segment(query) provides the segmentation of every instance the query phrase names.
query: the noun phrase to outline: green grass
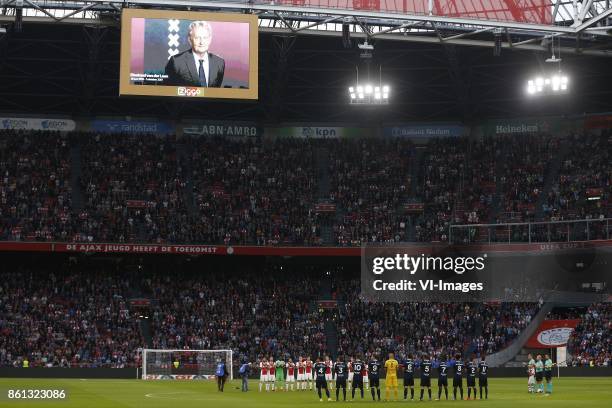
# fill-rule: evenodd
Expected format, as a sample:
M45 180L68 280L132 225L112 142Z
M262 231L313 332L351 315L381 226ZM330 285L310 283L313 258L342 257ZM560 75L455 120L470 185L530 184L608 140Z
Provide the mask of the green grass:
M358 406L363 408L377 406L378 402L373 404L369 392L363 401L359 398L354 402L320 402L314 391L259 393L257 380L250 381L251 392L240 393L238 380L227 384L224 394L217 392L215 384L211 381L153 381L129 380L27 379L11 379L1 378L0 383L0 407L86 407L99 408L103 407L150 408L162 407L181 408L200 407L209 408L252 408L336 406ZM533 395L527 394L526 378L501 379L489 378L489 399L481 401L428 401L420 403L402 402L383 403L384 406L409 406L413 404L419 406L455 406L459 405L501 408L505 407L518 408L534 406L562 408L595 407L612 407L612 378L564 378L554 379L553 396ZM68 399L63 401L8 401L6 395L8 388L17 389L66 389L68 394ZM432 380L432 395L437 396L436 380ZM400 399L403 391L400 380ZM419 387L414 391L418 397ZM384 383L382 391L384 399Z

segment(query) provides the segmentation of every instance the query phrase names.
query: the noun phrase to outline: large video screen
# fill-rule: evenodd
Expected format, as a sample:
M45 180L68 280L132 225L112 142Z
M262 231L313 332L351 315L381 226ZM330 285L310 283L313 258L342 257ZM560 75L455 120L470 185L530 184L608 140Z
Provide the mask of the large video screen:
M124 9L122 15L120 95L170 96L183 97L241 99L258 99L258 37L257 16L240 14L130 9Z

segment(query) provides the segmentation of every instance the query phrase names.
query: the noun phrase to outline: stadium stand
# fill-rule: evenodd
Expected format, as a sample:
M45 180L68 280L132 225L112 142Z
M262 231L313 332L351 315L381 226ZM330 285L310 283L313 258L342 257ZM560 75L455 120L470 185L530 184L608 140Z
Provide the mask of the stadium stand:
M282 271L271 268L258 278L244 273L226 275L216 278L203 278L197 274L184 277L178 281L164 274L153 275L147 283L147 289L156 300L156 305L151 312L154 348L233 349L237 357L254 361L265 356L287 357L301 355L319 355L326 351L326 340L315 310L311 307L310 302L314 297L317 281L303 278L289 281L282 278ZM300 292L296 293L295 287L300 287Z
M606 304L596 304L590 305L580 316L580 322L576 329L572 334L568 343L568 350L571 357L568 360L568 365L577 366L601 366L608 367L612 366L612 306L607 302Z
M483 139L436 139L421 147L421 157L416 168L417 147L407 139L311 140L290 139L237 141L229 139L143 135L73 133L71 137L50 132L3 131L0 239L15 241L124 242L280 245L324 245L357 246L369 242L447 242L450 224L533 221L540 212L543 220L576 219L603 219L611 216L609 166L612 148L611 136L577 135L571 140L574 147L562 161L558 175L551 164L564 139L552 136L515 135L495 138L493 143ZM317 187L320 180L315 151L320 145L329 152L329 196L325 200L334 206L332 215L318 211ZM532 240L567 240L567 227L554 227L549 231L532 230ZM571 234L584 240L606 237L606 224L594 225L586 235L580 223ZM475 227L462 241L478 241L486 238L487 232ZM528 241L527 228L515 228L510 236L513 241ZM421 213L407 213L404 206L413 200L423 204ZM508 240L508 229L501 228L489 240ZM79 153L81 166L71 162L71 148ZM333 235L327 240L323 233L324 226L329 224ZM551 187L545 185L545 179L555 180ZM80 183L69 182L76 175Z
M127 367L139 364L139 349L144 344L138 325L138 319L131 313L127 301L134 281L122 273L109 270L92 270L80 273L59 269L51 272L43 268L36 270L25 269L3 274L0 286L0 366L21 367L23 359L27 357L31 367Z
M154 261L136 265L109 266L108 261L90 260L78 262L68 259L62 264L37 268L27 265L10 273L3 273L0 287L0 366L19 366L26 356L31 366L108 367L139 366L141 347L195 349L231 348L237 358L253 361L265 356L292 357L303 355L319 356L328 353L367 354L384 352L394 348L398 353L427 351L436 356L443 352L490 354L510 344L527 325L539 307L531 303L485 304L401 303L369 303L358 296L359 281L353 278L334 281L333 295L338 302L337 313L326 313L315 306L325 285L325 266L290 267L290 274L281 266L273 264L250 266L248 261L238 265L226 265L227 270L222 276L209 273L224 264L201 266L182 263L179 271L168 273L169 261L156 266ZM586 324L580 332L580 347L603 361L598 353L605 352L605 336L597 339L585 333L598 333L607 326ZM337 349L332 349L326 326L329 322L337 327ZM585 343L582 336L588 336L590 343ZM143 330L147 321L151 331Z
M184 184L173 138L169 137L159 138L154 135L129 136L122 134L104 135L75 135L74 139L80 146L82 161L81 187L85 198L85 204L78 214L78 223L75 240L83 242L99 241L132 242L175 242L184 241L181 225L187 224L187 216L182 191Z
M466 356L473 352L479 354L491 354L508 345L529 323L532 317L538 310L538 304L528 303L476 304L462 303L376 303L360 298L360 281L351 281L337 284L345 289L341 295L346 301L344 309L341 308L339 323L340 350L350 355L367 354L384 354L386 350L393 349L400 354L425 352L437 357L442 353L453 355L458 352Z
M556 183L547 198L545 210L547 217L552 220L569 219L584 219L589 218L594 219L607 217L610 213L610 186L612 177L610 166L612 159L612 135L603 131L601 135L575 135L572 139L572 153L564 159ZM600 200L589 200L590 197L600 197Z
M17 131L1 130L0 135L0 170L1 174L0 185L0 239L17 241L26 240L72 240L71 221L73 215L71 211L71 200L69 140L58 132L36 131Z
M410 186L409 173L409 163L414 151L411 141L402 140L386 140L365 139L354 141L337 140L328 142L332 158L329 171L331 175L331 198L336 204L342 220L334 226L335 242L340 245L358 246L370 242L395 242L407 240L407 218L402 212L402 205L407 199Z
M195 204L193 230L189 231L188 242L271 245L285 245L289 244L310 245L320 245L320 227L314 207L314 193L317 181L313 162L313 144L306 141L291 139L279 139L270 143L233 141L220 139L190 138L187 143L191 152L191 179Z
M408 140L347 139L327 140L289 139L236 141L231 139L164 136L3 130L0 142L0 239L4 241L120 242L343 246L410 241L446 242L450 223L610 218L610 159L612 144L610 133L576 135L568 139L547 135L536 138L526 135L498 137L493 143L480 139L435 139L421 147ZM159 271L130 274L100 264L86 272L76 266L49 270L23 267L1 275L0 292L0 366L20 366L25 356L32 366L109 367L139 366L139 349L147 343L156 348L231 348L241 357L254 361L263 356L321 355L326 353L369 354L394 349L400 354L408 352L491 354L510 345L538 312L538 303L468 304L371 303L359 297L359 282L352 277L332 283L331 296L339 302L337 312L323 312L315 306L323 285L321 266L308 273L292 272L289 280L278 266L267 266L253 274L246 270L225 273L222 278L183 272L178 276ZM596 303L590 307L556 315L580 317L581 322L569 341L570 364L577 366L605 366L611 364L610 306ZM321 195L317 148L330 155L325 172L330 178L324 202L333 205L334 213L326 216L317 210ZM405 203L422 202L422 213L406 213ZM553 228L549 233L553 240L567 240L567 235ZM129 301L136 297L147 299L145 308L135 308ZM590 240L605 237L604 228L590 230ZM526 241L525 231L516 230L514 240ZM143 331L143 317L149 318L150 333ZM482 231L475 230L467 241L477 241ZM568 151L560 149L568 140L575 147ZM324 236L325 225L331 225L331 239Z

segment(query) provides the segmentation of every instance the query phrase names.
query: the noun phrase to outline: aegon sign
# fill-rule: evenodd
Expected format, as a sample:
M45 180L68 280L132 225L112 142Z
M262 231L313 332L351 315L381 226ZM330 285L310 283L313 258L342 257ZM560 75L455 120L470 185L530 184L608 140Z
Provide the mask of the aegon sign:
M75 122L70 119L56 119L34 118L4 117L0 119L0 129L12 129L16 130L20 129L27 130L37 130L60 131L71 131L75 130L76 126Z

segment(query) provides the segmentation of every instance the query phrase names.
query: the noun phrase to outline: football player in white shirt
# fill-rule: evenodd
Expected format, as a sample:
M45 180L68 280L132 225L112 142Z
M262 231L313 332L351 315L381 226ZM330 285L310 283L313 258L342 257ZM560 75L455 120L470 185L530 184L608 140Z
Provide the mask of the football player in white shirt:
M334 387L333 380L332 372L333 362L328 355L327 357L326 355L324 364L325 362L326 369L325 374L325 378L329 386L330 390L333 390Z
M269 370L267 361L264 359L262 359L259 364L260 370L260 375L259 390L261 393L263 385L265 384L266 391L269 391L268 374Z
M306 367L306 363L303 357L300 357L299 360L296 365L297 367L297 389L300 390L305 390L306 388L306 376L305 371Z
M274 391L276 390L275 385L276 387L276 368L275 363L272 356L269 358L268 367L268 382L266 388L267 389L268 388L268 384L271 385L271 390Z
M348 391L350 391L352 386L353 378L354 374L353 369L353 364L354 358L352 357L350 357L348 364L348 380L347 385Z
M290 357L287 364L286 363L287 371L287 375L285 379L285 391L289 391L289 384L292 392L294 389L294 385L296 381L295 375L296 365Z
M310 356L309 356L306 361L306 379L309 385L309 390L313 390L313 381L314 375L313 366L313 362Z

